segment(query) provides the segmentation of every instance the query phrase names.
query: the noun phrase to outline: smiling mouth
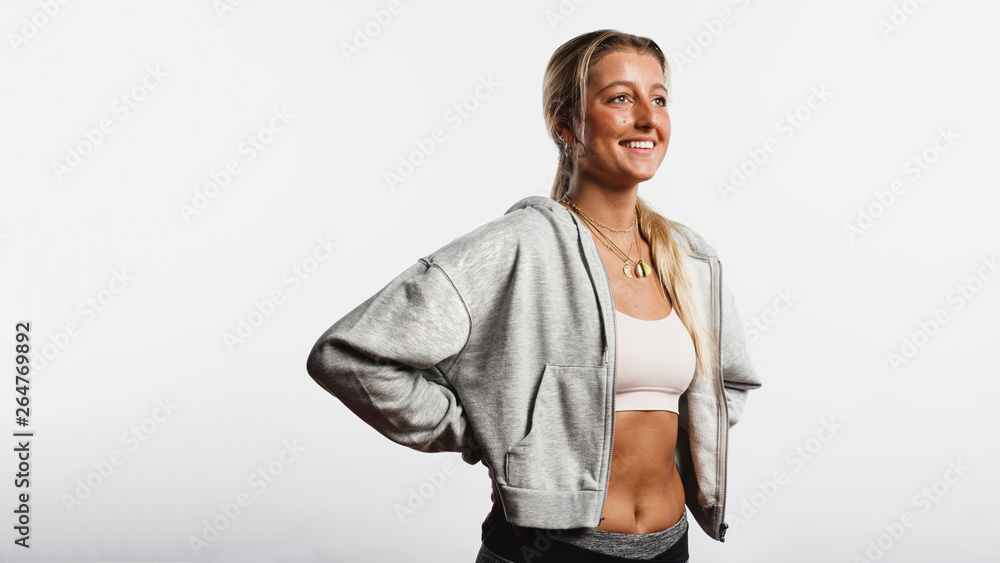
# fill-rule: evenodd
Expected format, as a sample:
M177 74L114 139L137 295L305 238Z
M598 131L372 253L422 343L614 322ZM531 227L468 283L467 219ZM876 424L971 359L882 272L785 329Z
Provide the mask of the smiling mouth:
M656 144L652 141L629 141L618 143L624 147L634 149L653 149Z

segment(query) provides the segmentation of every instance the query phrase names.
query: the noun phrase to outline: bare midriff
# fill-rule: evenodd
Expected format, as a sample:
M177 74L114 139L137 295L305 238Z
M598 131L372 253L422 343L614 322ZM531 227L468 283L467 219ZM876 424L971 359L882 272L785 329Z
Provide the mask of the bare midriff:
M674 459L677 430L677 414L670 411L618 411L615 416L615 431L607 496L601 522L594 528L621 533L642 534L663 530L677 523L683 514L685 501L683 487Z

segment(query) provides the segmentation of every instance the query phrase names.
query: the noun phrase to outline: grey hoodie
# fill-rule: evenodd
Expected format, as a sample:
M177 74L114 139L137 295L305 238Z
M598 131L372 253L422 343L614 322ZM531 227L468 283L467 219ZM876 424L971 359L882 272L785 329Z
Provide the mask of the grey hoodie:
M306 362L309 375L369 425L394 442L425 452L460 452L467 464L484 463L508 521L522 527L557 529L598 526L605 504L613 444L615 372L617 365L616 328L610 281L594 240L577 216L548 197L530 196L516 203L502 216L458 238L418 261L334 324L316 342ZM743 328L730 292L721 284L721 265L712 247L690 229L674 232L692 249L684 258L700 310L717 338L721 372L695 378L681 398L675 459L684 485L687 506L706 534L724 542L728 430L740 419L748 391L762 385L746 352Z

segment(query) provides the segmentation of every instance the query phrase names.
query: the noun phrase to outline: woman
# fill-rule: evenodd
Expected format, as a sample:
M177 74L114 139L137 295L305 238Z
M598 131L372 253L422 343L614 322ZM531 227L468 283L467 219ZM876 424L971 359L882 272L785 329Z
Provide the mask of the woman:
M670 136L668 66L654 41L608 29L575 37L555 51L544 74L544 107L548 131L562 151L551 197L531 196L516 203L502 216L462 236L420 260L327 330L315 345L306 366L311 376L367 423L395 442L426 452L460 451L466 463L484 462L492 480L494 507L484 523L478 562L565 561L688 561L686 504L705 533L723 541L728 429L739 420L748 390L761 386L745 350L742 326L732 296L721 282L721 265L713 249L695 232L654 212L637 196L638 184L653 177L664 156Z

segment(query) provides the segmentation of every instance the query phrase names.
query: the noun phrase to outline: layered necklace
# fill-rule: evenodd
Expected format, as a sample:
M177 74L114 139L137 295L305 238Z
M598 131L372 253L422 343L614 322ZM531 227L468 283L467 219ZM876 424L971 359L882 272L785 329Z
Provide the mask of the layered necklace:
M637 208L635 212L632 224L628 229L616 229L602 224L583 212L568 196L564 196L562 201L570 205L584 221L592 231L598 234L607 248L624 260L623 272L627 278L633 278L633 263L634 265L634 276L641 278L650 275L652 271L651 267L642 259L642 251L637 239ZM633 232L628 251L623 251L599 228L604 228L614 232ZM637 247L639 252L639 261L632 260L630 256L633 245Z

